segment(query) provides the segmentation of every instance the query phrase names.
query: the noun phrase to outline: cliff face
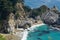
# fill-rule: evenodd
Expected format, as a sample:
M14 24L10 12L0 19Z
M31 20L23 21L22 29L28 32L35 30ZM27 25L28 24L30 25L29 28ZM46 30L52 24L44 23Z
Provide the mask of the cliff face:
M24 28L24 29L28 27L31 27L31 23L32 25L36 20L40 20L41 22L41 18L44 22L44 23L52 25L52 24L57 23L58 24L59 15L57 14L59 13L57 9L54 7L51 9L47 8L49 7L43 6L42 7L35 9L31 9L33 10L29 9L29 11L26 11L26 9L24 9L24 4L20 3L17 3L16 6L16 13L15 14L11 13L9 17L8 24L9 24L9 28L12 29L10 31L14 32L15 28ZM25 8L26 8L26 7L25 6ZM44 9L44 10L43 11L43 9ZM28 14L28 15L27 16L27 14Z
M8 24L9 26L8 31L10 32L14 32L15 26L15 21L14 16L15 16L12 12L9 16Z
M18 4L17 2L15 7L16 9L16 13L15 14L11 13L10 13L8 21L9 29L9 31L14 33L15 30L15 26L18 25L20 25L18 24L22 22L22 18L23 20L25 16L25 13L23 7L23 3L22 2L18 2ZM18 23L18 21L19 21L19 22Z
M7 30L7 33L8 31L11 32L11 31L14 31L14 28L15 28L15 24L20 23L21 19L24 19L25 16L25 12L24 12L23 6L24 4L23 4L23 0L9 0L9 2L6 0L7 4L6 5L4 5L4 7L2 8L2 12L0 11L1 13L0 14L2 14L2 17L1 18L3 18L2 23L0 22L1 24L0 24L1 26L0 26L1 28L0 28L0 32L5 32ZM3 8L5 8L5 6L8 7L7 8L3 10ZM18 23L17 20L20 20ZM5 1L4 0L3 1L5 3ZM3 3L1 3L3 5ZM12 9L14 10L12 11ZM6 18L5 20L4 18ZM14 9L14 8L16 8ZM6 12L6 11L8 11ZM16 16L18 16L16 17ZM8 3L9 3L9 4ZM8 4L8 5L7 4ZM1 9L0 10L1 10ZM8 10L7 10L8 9ZM7 17L6 16L7 16ZM0 20L1 21L1 20Z
M41 15L41 17L44 22L45 23L49 25L56 26L57 28L60 24L60 13L55 5L54 7L49 10L48 10L44 13Z
M31 21L30 23L29 19L26 14L29 12L25 11L24 6L25 5L21 2L17 2L19 3L16 3L15 9L16 7L16 13L15 14L11 13L10 13L8 21L9 29L9 31L14 33L15 29L16 27L16 29L19 28L24 28L24 29L31 26ZM29 14L28 13L28 15L29 15Z
M41 18L44 22L45 23L50 24L54 24L55 23L60 24L58 22L60 21L58 13L59 14L60 13L56 7L55 6L51 9L44 5L40 7L35 9L31 9L30 7L24 5L23 0L18 0L18 1L15 6L14 6L16 10L14 11L16 12L12 12L8 15L8 19L3 22L3 26L2 30L4 28L8 30L9 32L13 32L14 34L15 28L25 28L23 29L30 27L32 27L30 26L36 22L41 21Z
M45 23L49 24L53 24L57 21L59 17L57 16L59 15L51 11L49 11L47 12L43 14L42 14L41 18L42 16L42 21L43 19Z

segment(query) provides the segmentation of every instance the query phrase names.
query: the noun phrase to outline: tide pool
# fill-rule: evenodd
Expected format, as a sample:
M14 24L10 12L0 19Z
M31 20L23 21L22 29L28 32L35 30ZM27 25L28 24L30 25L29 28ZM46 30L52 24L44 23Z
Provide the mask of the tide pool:
M49 26L45 25L41 25L43 26L35 27L32 31L28 31L27 39L25 40L60 40L60 31L54 30L53 29L51 30L50 31Z

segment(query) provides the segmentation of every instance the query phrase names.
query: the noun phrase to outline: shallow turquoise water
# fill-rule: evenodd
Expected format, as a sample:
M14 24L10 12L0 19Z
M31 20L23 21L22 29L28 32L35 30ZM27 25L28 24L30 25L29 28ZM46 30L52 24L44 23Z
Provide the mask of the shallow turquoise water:
M54 30L49 30L47 25L43 25L39 27L36 27L33 31L29 31L28 35L27 40L60 40L60 31Z

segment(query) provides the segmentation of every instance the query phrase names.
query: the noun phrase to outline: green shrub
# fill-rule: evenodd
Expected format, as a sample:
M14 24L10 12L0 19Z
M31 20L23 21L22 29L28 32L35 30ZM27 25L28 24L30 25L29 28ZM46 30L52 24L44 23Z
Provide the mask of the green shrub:
M0 34L0 40L7 40L4 38L2 37L4 36Z

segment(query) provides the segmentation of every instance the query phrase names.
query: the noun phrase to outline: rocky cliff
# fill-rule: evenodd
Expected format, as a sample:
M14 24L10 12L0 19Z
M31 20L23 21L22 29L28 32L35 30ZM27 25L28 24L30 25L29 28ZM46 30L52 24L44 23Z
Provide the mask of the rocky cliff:
M24 1L22 0L18 0L18 2L16 2L14 6L12 7L14 7L14 11L13 12L9 12L6 18L8 19L3 20L1 26L2 26L1 29L2 29L1 32L12 32L14 33L15 31L15 29L20 28L27 29L25 28L31 27L31 25L38 22L42 20L43 22L49 25L58 24L60 24L59 21L60 23L60 13L56 7L55 6L52 8L51 9L46 6L47 5L42 5L42 6L38 8L32 9L29 7L24 5ZM4 13L4 18L6 16ZM3 15L3 14L2 13L2 15ZM3 31L3 29L4 29L4 30ZM7 30L8 31L6 31L6 30Z
M49 25L51 25L55 27L60 27L60 12L59 12L57 7L55 5L54 7L49 10L48 10L41 15L41 17L44 22L45 23Z
M4 32L6 29L10 32L12 31L13 32L16 25L15 24L21 23L23 19L25 19L25 12L23 8L23 6L24 4L23 4L24 0L9 0L9 2L8 1L2 1L3 3L7 2L6 7L8 10L5 11L5 9L4 9L4 11L1 11L3 12L2 15L3 16L2 24L1 25L2 27L1 27L1 31ZM11 3L11 4L7 5L8 3ZM5 8L5 3L3 8ZM16 21L21 20L19 22ZM10 10L9 12L8 10ZM1 4L3 5L2 3ZM9 6L9 9L8 9ZM3 14L3 13L5 13ZM6 17L6 16L8 16ZM4 19L4 18L6 18ZM3 10L3 9L2 9ZM12 11L13 10L13 11ZM6 11L7 11L7 12ZM2 17L1 17L2 18ZM8 26L7 26L8 25Z
M15 7L16 9L15 15L14 13L10 13L8 21L8 23L10 30L9 31L14 33L15 29L20 28L24 28L24 29L28 27L32 27L31 26L32 23L30 18L28 18L28 14L29 16L28 12L29 13L27 9L29 7L27 7L23 4L25 3L20 2L16 3ZM25 10L24 8L25 6ZM29 10L31 10L30 8Z

